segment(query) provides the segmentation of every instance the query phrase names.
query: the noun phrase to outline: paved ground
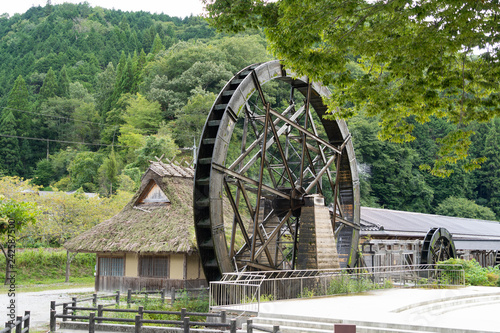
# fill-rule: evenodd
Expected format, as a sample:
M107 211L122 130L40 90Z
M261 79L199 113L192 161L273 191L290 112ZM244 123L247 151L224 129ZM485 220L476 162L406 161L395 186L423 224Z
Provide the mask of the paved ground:
M310 317L407 324L426 326L476 330L484 332L500 332L500 288L490 287L466 287L455 289L396 289L373 291L359 295L330 297L261 303L260 313L268 313L294 315L298 317Z
M359 320L381 322L404 323L425 326L430 326L471 329L487 332L500 332L500 288L488 287L467 287L455 289L397 289L374 291L359 295L342 296L261 303L260 312L265 313L279 313L301 317L331 318L349 320ZM55 290L39 292L18 293L16 303L18 315L24 314L24 310L30 310L32 315L32 326L37 327L46 327L49 321L50 301L54 300L58 303L71 300L72 295L85 292L92 293L94 288L81 288L77 289ZM3 311L2 317L7 316L7 309L10 299L6 293L0 296L0 307Z
M37 327L48 326L50 311L50 302L53 301L60 303L67 301L71 301L71 297L79 293L90 293L94 292L94 288L79 288L75 289L52 290L37 292L20 292L16 293L16 305L17 315L24 315L24 312L28 310L31 311L31 326L36 328ZM7 316L7 308L11 299L7 294L0 294L0 322L3 328L3 323Z

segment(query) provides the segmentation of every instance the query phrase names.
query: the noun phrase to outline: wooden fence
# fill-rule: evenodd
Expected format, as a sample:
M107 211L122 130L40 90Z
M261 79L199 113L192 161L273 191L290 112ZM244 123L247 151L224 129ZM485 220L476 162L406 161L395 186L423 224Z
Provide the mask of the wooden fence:
M141 306L137 309L106 309L102 304L95 307L77 307L66 304L63 307L63 314L57 314L55 310L51 310L50 317L50 332L56 332L56 319L60 318L64 321L88 320L88 327L89 333L95 333L95 323L100 324L106 321L110 322L129 323L134 324L135 328L134 333L140 333L143 324L175 325L183 329L185 333L190 332L190 326L199 326L212 327L224 330L228 330L232 333L236 333L236 320L230 320L230 323L226 323L227 320L225 310L218 313L205 313L189 312L185 309L178 311L164 311L146 310ZM142 318L144 314L156 314L179 315L182 320L151 320ZM104 317L104 312L129 313L136 313L135 318L120 318ZM190 321L190 316L219 317L219 322L200 322ZM84 316L74 315L75 311L91 311L88 316Z
M111 309L105 307L119 305L121 296L120 291L115 292L117 293L104 295L93 294L92 297L81 299L74 297L71 302L59 303L51 300L50 309L50 332L56 332L56 319L61 319L64 321L88 321L88 327L89 333L94 333L96 325L105 322L113 322L134 324L135 329L135 333L139 333L144 324L173 325L181 328L185 332L189 332L191 326L199 326L210 327L222 330L228 330L232 333L236 333L236 320L231 320L227 323L226 311L221 311L218 313L205 313L189 312L185 309L178 311L162 311L144 310L143 305L136 309ZM154 291L131 291L129 288L126 299L128 305L137 301L132 299L132 295L143 295L144 299L153 296L165 303L166 290ZM142 318L144 314L155 314L176 315L180 316L180 320L151 320ZM135 318L113 318L104 316L104 312L127 313L136 313ZM213 317L220 318L217 322L201 322L191 321L189 316ZM79 307L78 303L92 301L92 307ZM170 292L171 303L175 301L176 294L177 290L173 289ZM189 290L190 293L205 292L206 288ZM110 299L111 302L104 304L97 304L100 299ZM76 311L90 311L89 315L77 315ZM57 308L62 306L62 313L57 313Z
M5 328L1 330L0 329L0 333L10 333L14 331L16 333L29 333L30 319L30 311L25 311L25 315L23 316L17 316L16 320L14 323L6 322L5 324Z

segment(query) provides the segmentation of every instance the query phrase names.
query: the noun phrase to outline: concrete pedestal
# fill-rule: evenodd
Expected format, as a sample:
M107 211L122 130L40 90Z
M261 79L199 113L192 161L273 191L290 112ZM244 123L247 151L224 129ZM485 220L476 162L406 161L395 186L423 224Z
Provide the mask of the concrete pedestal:
M305 205L301 209L298 252L297 263L297 269L325 269L340 268L336 245L328 208L324 204L324 199L320 194L310 195L305 197Z

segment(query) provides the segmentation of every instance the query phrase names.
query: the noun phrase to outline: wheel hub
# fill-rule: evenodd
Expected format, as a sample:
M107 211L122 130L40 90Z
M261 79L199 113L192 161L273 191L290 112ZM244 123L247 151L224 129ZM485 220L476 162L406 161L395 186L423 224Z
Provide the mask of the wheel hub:
M272 207L274 210L276 215L281 218L287 214L291 209L293 217L300 217L301 209L305 204L304 196L306 193L302 187L297 187L292 189L290 188L281 188L280 190L290 196L290 200L287 199L280 196L276 196L272 201Z

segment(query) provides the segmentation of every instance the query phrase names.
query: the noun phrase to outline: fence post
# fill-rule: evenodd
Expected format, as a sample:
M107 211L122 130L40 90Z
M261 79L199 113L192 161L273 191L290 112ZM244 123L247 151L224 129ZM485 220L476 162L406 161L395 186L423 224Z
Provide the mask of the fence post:
M96 307L97 305L97 293L94 293L93 296L93 306Z
M72 307L76 307L77 305L77 297L73 297L72 300ZM72 315L75 315L75 311L77 310L72 309ZM71 321L75 321L76 320L75 318L71 318Z
M56 330L56 310L52 309L51 308L50 317L50 332L55 332ZM55 304L54 300L53 303ZM51 305L52 307L52 304Z
M15 325L16 324L15 328L15 332L18 333L22 333L22 322L23 324L22 318L24 317L20 316L17 316L16 319ZM16 323L20 322L19 323L19 324ZM12 333L12 330L11 331Z
M235 319L231 319L230 322L230 333L236 333L236 329L237 329L236 325L236 321Z
M101 305L98 305L97 309L98 313L97 311L97 317L103 317L103 304L99 304ZM102 320L99 320L98 318L97 323L102 323Z
M50 304L50 309L52 310L56 310L56 305L55 307L56 302L55 301L51 301Z
M119 305L120 301L120 290L117 290L116 293L117 293L116 298L116 305Z
M138 315L139 315L142 320L143 318L143 312L144 308L143 306L139 306L138 311Z
M30 311L25 311L25 315L26 319L24 321L24 327L26 330L27 328L26 333L29 333L30 321Z
M248 319L247 322L247 333L252 333L253 331L252 323L253 323L252 319Z
M129 288L127 291L127 304L130 304L131 302L132 290Z
M161 290L160 291L161 303L164 304L165 302L165 291L167 290L163 289Z
M272 333L278 333L279 331L279 326L277 325L273 325Z
M220 314L221 316L221 323L226 323L227 316L226 311L227 310L222 310Z
M135 318L135 333L140 333L141 327L142 326L141 317L140 315L136 315Z
M68 303L63 303L63 315L67 315L68 313L68 308L67 310ZM63 317L63 321L67 321L67 318Z
M173 305L175 300L175 287L172 287L171 290L171 305Z
M183 325L184 333L189 333L190 325L189 326L190 318L188 317L184 317L183 321Z
M186 316L186 312L187 312L186 308L182 308L181 311L181 321L184 320L185 316Z
M89 324L88 329L89 327L89 333L94 333L95 331L95 312L91 312L90 314L89 312Z

